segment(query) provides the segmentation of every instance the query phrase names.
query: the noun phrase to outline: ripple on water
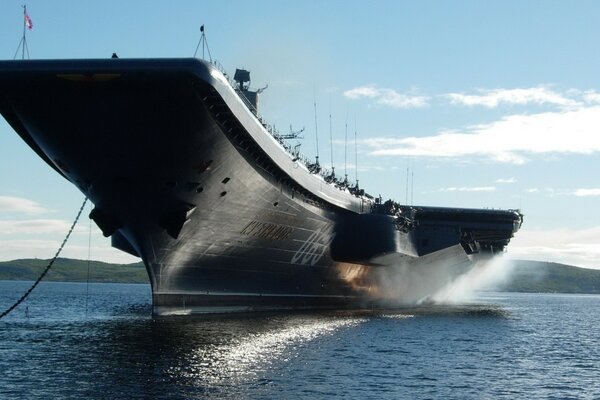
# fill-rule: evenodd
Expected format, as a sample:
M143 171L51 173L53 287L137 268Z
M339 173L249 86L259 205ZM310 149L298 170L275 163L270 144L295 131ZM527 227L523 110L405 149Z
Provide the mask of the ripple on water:
M493 295L482 304L376 311L371 310L322 313L262 314L242 316L188 318L153 318L149 316L149 289L144 286L99 285L92 288L87 316L80 297L74 300L73 292L83 293L83 288L71 285L48 285L28 301L30 318L20 312L0 322L0 399L38 398L333 398L559 398L600 397L599 375L600 343L593 327L600 324L600 297L537 296L512 294ZM6 302L18 292L12 285L0 282L0 301Z

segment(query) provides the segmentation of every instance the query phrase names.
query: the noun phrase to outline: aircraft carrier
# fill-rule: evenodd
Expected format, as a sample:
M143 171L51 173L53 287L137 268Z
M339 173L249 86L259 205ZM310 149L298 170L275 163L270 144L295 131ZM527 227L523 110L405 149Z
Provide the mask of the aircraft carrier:
M249 88L249 71L237 70L233 81L216 63L193 58L165 59L25 60L0 62L0 112L20 137L45 161L93 202L91 217L116 248L143 259L152 288L153 312L160 315L290 308L349 307L379 306L394 301L398 293L390 294L391 275L403 270L421 278L426 288L441 288L478 262L503 251L523 221L518 210L463 209L404 205L371 197L355 184L340 179L295 152L257 113L258 93ZM411 284L402 289L416 299L424 295Z

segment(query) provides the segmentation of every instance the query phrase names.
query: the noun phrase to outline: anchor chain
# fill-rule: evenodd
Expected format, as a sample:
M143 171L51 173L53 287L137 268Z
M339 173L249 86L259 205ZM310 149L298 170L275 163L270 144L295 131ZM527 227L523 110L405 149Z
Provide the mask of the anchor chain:
M20 304L26 299L33 290L41 281L45 276L59 256L69 238L75 227L88 200L87 196L83 202L78 212L76 217L71 226L67 234L62 243L51 260L42 273L30 288L10 307L5 311L0 314L0 320L11 312Z

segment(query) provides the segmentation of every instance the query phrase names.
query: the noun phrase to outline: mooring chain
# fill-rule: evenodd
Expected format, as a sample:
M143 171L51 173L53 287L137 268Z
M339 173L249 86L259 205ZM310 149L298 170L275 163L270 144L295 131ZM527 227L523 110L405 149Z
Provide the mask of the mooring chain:
M17 301L10 307L0 315L0 320L11 312L20 304L26 299L33 290L41 281L45 276L52 266L53 264L60 254L74 229L89 198L86 197L78 212L76 217L71 226L67 234L62 243L51 260L37 280L34 283L22 296L18 301Z

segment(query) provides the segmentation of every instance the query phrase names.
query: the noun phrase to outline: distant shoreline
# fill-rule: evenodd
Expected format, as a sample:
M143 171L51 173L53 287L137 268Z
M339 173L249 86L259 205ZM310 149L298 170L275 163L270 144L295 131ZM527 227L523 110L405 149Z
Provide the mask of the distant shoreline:
M55 261L53 266L44 279L45 281L64 282L115 283L144 283L149 284L149 280L145 267L141 262L132 264L113 264L96 261L89 261L89 280L88 277L88 261L64 258L60 258ZM20 259L18 260L0 262L0 280L8 281L12 280L35 281L48 264L49 260L37 259Z
M510 280L503 285L493 289L499 292L539 293L600 294L600 270L587 269L562 264L532 261L516 261ZM143 263L125 264L113 264L96 261L89 261L89 280L88 276L88 261L64 258L58 258L45 278L45 281L72 283L88 282L93 283L116 283L149 284L148 276ZM47 265L50 260L36 259L21 259L17 260L0 262L0 281L35 281Z

